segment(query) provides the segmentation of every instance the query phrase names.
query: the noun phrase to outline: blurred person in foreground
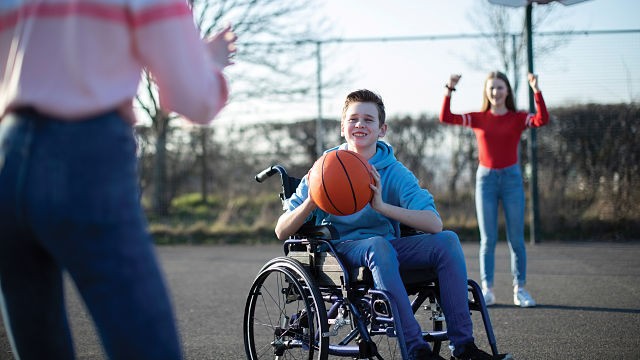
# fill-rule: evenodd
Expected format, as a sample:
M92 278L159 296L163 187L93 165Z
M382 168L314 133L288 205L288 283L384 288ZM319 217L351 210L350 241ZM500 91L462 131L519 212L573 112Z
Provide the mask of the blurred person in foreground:
M156 80L162 111L173 111L195 123L208 124L224 106L228 97L228 87L222 72L235 52L235 36L230 27L203 41L193 23L191 11L184 0L11 0L0 4L0 302L4 320L15 357L21 359L74 359L75 353L65 307L63 273L67 272L77 288L94 322L107 357L113 359L179 359L183 356L170 298L138 196L136 145L132 126L135 121L131 105L145 67Z
M476 175L475 203L478 223L481 238L479 260L483 295L487 305L496 304L494 290L495 249L498 237L498 207L501 202L505 217L507 238L511 254L511 270L513 278L513 300L515 305L522 307L534 307L537 303L525 288L527 261L524 236L525 198L523 183L518 156L518 147L522 133L528 128L542 126L548 123L549 117L543 97L538 85L538 75L528 73L528 82L534 93L536 114L516 110L513 91L505 74L497 71L488 74L483 89L483 104L480 112L472 112L464 114L453 114L450 109L451 95L462 75L452 74L445 86L445 96L439 120L444 123L469 127L473 130L477 140L479 157L479 164Z

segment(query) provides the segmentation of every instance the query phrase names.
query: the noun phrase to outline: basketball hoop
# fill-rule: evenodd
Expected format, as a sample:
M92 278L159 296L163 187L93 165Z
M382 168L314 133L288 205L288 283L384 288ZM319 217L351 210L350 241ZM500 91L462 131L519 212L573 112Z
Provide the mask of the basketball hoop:
M490 2L497 5L507 6L514 7L523 7L533 3L542 4L540 5L548 4L552 2L557 2L562 4L566 6L586 1L589 0L487 0Z

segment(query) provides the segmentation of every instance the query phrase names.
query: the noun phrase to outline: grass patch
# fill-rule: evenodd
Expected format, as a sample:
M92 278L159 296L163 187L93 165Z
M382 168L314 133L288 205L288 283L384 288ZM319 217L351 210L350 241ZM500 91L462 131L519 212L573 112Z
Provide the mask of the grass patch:
M199 194L188 194L175 199L172 203L169 216L161 218L150 216L150 231L157 244L251 244L280 243L274 233L275 224L282 211L281 201L271 193L262 195L234 197L231 202L217 196L212 196L203 202ZM553 223L542 223L539 231L540 241L635 241L640 240L640 222L631 220L606 220L584 219L571 222L557 220ZM479 234L475 217L469 215L469 198L456 201L443 202L439 210L445 222L445 228L456 232L462 242L479 242ZM504 222L500 221L499 241L505 241ZM529 227L525 231L525 240L529 242Z
M171 244L252 244L278 242L274 232L275 222L282 211L280 201L272 195L251 197L247 196L236 197L229 201L217 196L211 196L204 202L199 194L189 194L173 199L168 217L149 217L149 229L156 243L164 245Z

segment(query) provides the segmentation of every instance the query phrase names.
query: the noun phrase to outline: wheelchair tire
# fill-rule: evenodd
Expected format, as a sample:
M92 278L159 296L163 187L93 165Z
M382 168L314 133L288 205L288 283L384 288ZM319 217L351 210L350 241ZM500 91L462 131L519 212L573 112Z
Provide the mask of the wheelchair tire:
M327 319L323 300L314 281L299 263L286 257L271 259L261 270L253 283L247 298L243 323L244 342L247 358L252 360L265 359L301 358L308 359L326 360L328 356Z

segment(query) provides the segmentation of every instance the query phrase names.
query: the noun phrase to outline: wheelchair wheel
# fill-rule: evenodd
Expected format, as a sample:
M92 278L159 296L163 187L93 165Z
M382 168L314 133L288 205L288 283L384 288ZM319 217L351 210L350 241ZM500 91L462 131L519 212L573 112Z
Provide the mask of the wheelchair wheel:
M275 258L265 265L254 281L247 299L244 317L244 340L247 359L314 359L323 360L327 359L328 341L326 337L327 327L326 312L323 301L314 282L301 265L286 258Z

